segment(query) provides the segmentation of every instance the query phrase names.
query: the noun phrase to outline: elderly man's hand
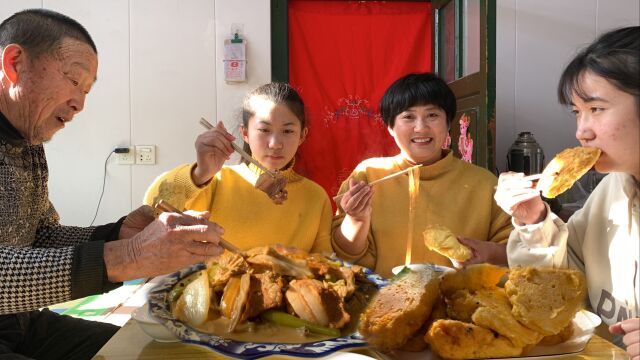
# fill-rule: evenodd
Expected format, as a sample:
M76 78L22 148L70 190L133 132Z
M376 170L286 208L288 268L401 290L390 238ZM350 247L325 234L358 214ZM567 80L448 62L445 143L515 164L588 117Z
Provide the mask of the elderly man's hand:
M105 243L104 258L109 280L113 282L128 280L143 277L150 277L173 272L184 267L200 262L204 262L211 257L219 255L224 251L218 244L224 231L220 226L208 220L209 212L200 212L188 211L184 214L163 213L154 221L141 231L131 238Z
M153 208L147 205L143 205L132 212L125 218L120 229L119 235L119 239L127 239L133 237L155 220Z

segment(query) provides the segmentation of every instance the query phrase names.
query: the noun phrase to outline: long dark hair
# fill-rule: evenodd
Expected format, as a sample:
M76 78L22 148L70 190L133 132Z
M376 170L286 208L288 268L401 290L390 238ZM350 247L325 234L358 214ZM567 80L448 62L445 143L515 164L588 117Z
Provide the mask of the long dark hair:
M571 105L573 94L585 100L587 96L581 86L581 77L586 72L590 72L607 80L618 89L636 97L636 104L640 110L640 26L622 28L605 33L585 49L578 53L565 69L560 78L557 91L559 102L564 105Z

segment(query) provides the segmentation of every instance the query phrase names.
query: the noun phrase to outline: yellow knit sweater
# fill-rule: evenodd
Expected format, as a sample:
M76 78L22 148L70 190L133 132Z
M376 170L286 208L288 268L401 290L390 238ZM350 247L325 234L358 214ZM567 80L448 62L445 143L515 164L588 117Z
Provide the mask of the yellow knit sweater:
M420 183L414 223L411 263L433 263L447 266L451 266L449 259L426 248L422 234L428 224L439 224L447 227L456 235L487 241L505 243L512 229L510 217L497 206L493 198L494 187L497 183L496 177L487 170L458 159L449 152L444 158L433 165L420 167ZM405 264L406 247L408 236L409 202L409 183L408 176L400 176L375 187L372 202L371 223L368 236L368 246L364 252L355 256L347 255L333 240L332 244L335 252L340 257L370 268L382 276L390 277L392 267ZM368 159L359 164L350 176L370 182L413 165L398 155L394 157ZM340 206L332 225L333 229L340 226L345 215ZM348 188L348 178L341 186L339 193L345 192Z
M200 187L194 184L191 178L191 170L194 165L184 164L157 177L145 194L144 203L152 205L156 200L163 199L182 210L187 209L211 212L210 220L217 223L225 229L223 237L241 249L245 250L258 246L281 244L312 252L331 252L330 233L332 211L329 199L325 191L317 184L296 173L290 168L282 172L287 179L288 198L282 205L277 205L263 192L252 186L262 172L253 165L242 164L223 167L206 186Z

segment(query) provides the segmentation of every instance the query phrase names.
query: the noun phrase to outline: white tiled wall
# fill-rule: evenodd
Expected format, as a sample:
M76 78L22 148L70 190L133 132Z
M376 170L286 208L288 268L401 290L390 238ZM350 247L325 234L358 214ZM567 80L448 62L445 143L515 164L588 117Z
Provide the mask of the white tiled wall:
M202 130L197 123L201 116L211 117L215 112L215 62L214 5L212 1L204 0L179 1L173 0L130 0L130 7L130 45L131 135L136 144L155 144L158 165L146 166L140 165L132 167L132 206L138 206L147 187L158 174L185 162L195 160L193 142Z
M531 131L544 150L547 163L558 152L567 147L578 145L575 135L575 120L567 109L558 104L556 94L557 83L561 72L578 50L592 42L598 34L617 27L640 24L640 3L636 0L562 0L551 2L544 2L533 0L498 0L497 5L497 28L496 101L497 137L496 163L501 171L505 170L508 150L520 131Z
M84 109L64 130L60 131L46 147L50 171L49 188L52 202L58 210L64 223L76 225L88 225L93 218L100 193L104 172L104 162L110 151L117 145L129 145L131 138L130 134L129 37L129 9L128 0L113 0L108 2L97 0L78 1L74 0L44 0L44 7L63 13L75 19L86 27L97 46L99 61L98 78L87 98ZM96 223L103 223L127 213L131 205L131 166L117 166L113 155L107 164L105 191Z
M244 37L247 41L247 75L249 79L249 83L227 84L224 79L224 66L216 66L216 72L217 86L219 90L216 94L216 101L219 105L216 118L207 119L212 123L216 120L223 121L227 130L233 134L240 144L239 125L241 121L241 105L244 94L257 86L271 81L271 50L270 19L270 1L215 1L216 21L215 25L216 39L216 64L222 64L224 56L224 39L231 37L231 30L233 23L242 25ZM238 154L233 154L231 161L239 160ZM221 14L234 14L234 16L225 16Z

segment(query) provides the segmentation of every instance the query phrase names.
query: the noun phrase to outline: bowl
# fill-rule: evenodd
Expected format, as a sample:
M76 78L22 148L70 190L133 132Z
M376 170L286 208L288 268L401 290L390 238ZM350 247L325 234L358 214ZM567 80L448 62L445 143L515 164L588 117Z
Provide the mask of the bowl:
M163 325L154 319L149 313L148 303L145 304L132 312L132 317L144 332L156 341L161 342L178 342L179 340L172 332Z
M455 271L455 269L449 267L438 265L426 263L427 264L418 264L400 265L392 268L392 274L397 275L403 268L407 267L411 269L416 271L428 269L431 269L438 272L444 272Z

